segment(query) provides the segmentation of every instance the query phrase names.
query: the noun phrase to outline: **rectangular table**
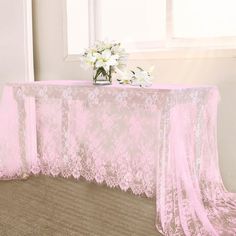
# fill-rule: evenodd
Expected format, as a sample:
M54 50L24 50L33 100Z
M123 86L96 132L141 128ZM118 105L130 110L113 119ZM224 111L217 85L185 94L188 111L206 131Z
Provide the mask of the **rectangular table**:
M227 192L223 185L218 166L217 141L217 107L219 96L217 88L212 86L182 86L154 85L148 88L135 87L115 84L110 86L95 86L85 81L53 81L49 82L13 83L6 85L4 89L0 107L0 179L24 178L32 174L36 175L41 173L47 175L79 178L83 177L90 181L105 183L110 187L119 187L124 191L131 189L134 194L140 194L156 198L156 226L158 231L166 235L236 235L236 199L235 194Z

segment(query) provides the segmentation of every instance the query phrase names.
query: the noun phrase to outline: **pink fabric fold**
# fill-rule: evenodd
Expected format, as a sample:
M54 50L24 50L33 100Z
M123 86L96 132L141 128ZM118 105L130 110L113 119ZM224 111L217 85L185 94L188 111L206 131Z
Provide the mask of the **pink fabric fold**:
M221 177L218 164L217 139L217 107L219 100L219 95L216 87L206 86L178 86L154 85L149 88L141 88L117 85L107 86L94 86L88 82L56 81L52 82L14 83L5 86L0 106L0 179L7 179L22 178L26 175L39 174L68 177L72 176L78 180L81 176L88 180L106 184L111 187L119 187L124 191L131 189L134 194L144 194L148 197L156 197L156 226L159 232L165 235L206 235L236 235L236 195L225 190Z

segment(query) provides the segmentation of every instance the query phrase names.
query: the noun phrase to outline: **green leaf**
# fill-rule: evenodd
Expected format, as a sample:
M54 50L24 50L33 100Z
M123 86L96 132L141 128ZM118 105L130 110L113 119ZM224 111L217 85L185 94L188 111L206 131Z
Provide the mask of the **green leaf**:
M140 71L144 71L145 70L140 67L137 67Z

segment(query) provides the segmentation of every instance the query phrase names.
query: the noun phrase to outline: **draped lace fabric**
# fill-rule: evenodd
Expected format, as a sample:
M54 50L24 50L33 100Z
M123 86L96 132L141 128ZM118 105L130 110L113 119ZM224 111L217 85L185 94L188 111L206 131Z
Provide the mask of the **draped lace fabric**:
M136 88L123 86L96 87L86 83L68 83L49 84L39 83L11 84L5 87L2 98L0 109L0 179L9 179L20 178L25 174L42 174L55 176L59 175L66 177L72 176L78 179L82 176L88 180L106 184L111 187L119 187L123 190L131 189L134 194L144 194L148 197L156 197L156 228L165 235L201 235L205 236L220 235L236 235L236 195L226 191L223 185L218 166L217 141L216 136L218 93L215 87L195 87L191 88L169 87Z

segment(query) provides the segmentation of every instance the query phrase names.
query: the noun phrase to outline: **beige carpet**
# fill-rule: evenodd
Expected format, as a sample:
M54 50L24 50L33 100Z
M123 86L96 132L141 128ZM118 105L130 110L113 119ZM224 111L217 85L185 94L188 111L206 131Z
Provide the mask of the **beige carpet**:
M0 236L72 236L146 236L159 235L155 227L155 200L142 197L136 196L129 192L124 192L118 189L111 189L107 187L87 182L83 180L77 181L73 179L53 178L51 177L41 176L39 177L31 177L25 181L0 181Z

